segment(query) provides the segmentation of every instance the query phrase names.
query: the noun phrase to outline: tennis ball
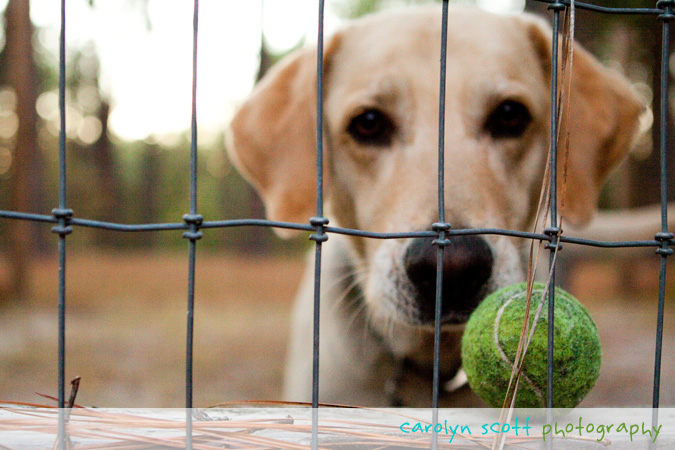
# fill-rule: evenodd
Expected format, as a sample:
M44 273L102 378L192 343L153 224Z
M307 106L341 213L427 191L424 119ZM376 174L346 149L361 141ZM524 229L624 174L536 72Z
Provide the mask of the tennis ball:
M502 407L507 391L524 321L526 304L526 283L521 283L505 287L489 295L470 316L465 329L462 342L463 367L466 373L470 387L491 407ZM579 404L592 388L599 374L602 354L597 329L586 308L567 292L556 287L555 296L553 391L553 406L557 408L572 408ZM544 297L544 306L524 360L515 403L516 408L535 408L546 407L547 389L548 295L544 295L545 285L535 282L532 295L529 320L532 325L538 307Z

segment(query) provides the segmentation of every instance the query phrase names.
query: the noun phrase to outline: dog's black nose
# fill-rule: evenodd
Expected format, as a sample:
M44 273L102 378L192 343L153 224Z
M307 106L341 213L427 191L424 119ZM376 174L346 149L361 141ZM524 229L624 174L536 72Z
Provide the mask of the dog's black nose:
M443 256L443 282L442 317L445 322L463 322L481 301L480 297L492 272L493 256L490 247L482 237L474 236L455 236L450 238L450 244L445 248ZM407 275L416 291L419 315L419 320L423 323L434 322L435 310L437 267L437 249L432 238L417 238L411 242L406 253L404 263Z

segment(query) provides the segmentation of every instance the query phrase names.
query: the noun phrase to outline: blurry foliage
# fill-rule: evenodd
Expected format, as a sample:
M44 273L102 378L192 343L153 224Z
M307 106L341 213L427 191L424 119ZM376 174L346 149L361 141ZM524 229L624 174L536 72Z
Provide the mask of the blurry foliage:
M99 173L90 147L72 140L67 143L68 207L74 210L75 217L127 224L158 223L182 223L182 216L189 211L189 138L186 133L177 146L167 147L143 141L128 143L114 139L117 173L119 177L119 206L112 211L110 204L105 204L107 186L101 186L97 181ZM249 202L244 201L249 193L248 185L231 165L225 153L224 145L200 151L198 166L198 210L205 220L222 220L252 218ZM101 241L95 235L101 233L115 243L118 248L167 246L174 247L186 246L181 231L124 233L77 227L69 240L70 245L85 247ZM58 205L58 185L57 136L43 134L41 145L46 158L45 210L35 212L50 215L51 205ZM210 229L205 231L199 247L247 251L249 226L223 229ZM271 229L262 233L262 247L283 251L294 251L298 242L287 243L274 238ZM10 180L3 176L0 180L0 209L7 209L7 193L11 186ZM50 239L50 226L46 224L42 227L46 237ZM12 222L0 221L0 233Z
M336 8L342 17L349 18L356 18L378 10L383 2L383 0L373 0L369 1L359 0L351 0L349 1L336 3Z
M159 223L183 223L182 216L189 211L189 132L185 132L173 145L163 145L154 141L125 142L107 133L107 110L110 106L99 87L100 68L95 46L86 42L77 48L69 48L66 73L68 120L78 122L85 118L99 121L101 130L97 139L83 139L75 127L67 126L67 204L77 218L128 224ZM253 201L251 188L231 166L224 147L222 135L213 146L200 144L198 168L198 211L207 221L264 217L259 202ZM155 247L185 247L186 241L182 236L183 231L125 233L78 227L69 238L69 245L74 247L101 246L122 248ZM206 230L199 248L226 249L245 252L252 248L292 252L301 247L297 241L286 242L275 238L272 230L246 227ZM38 145L44 167L44 196L40 207L21 211L48 215L58 203L58 118L54 110L50 118L38 116ZM56 107L58 79L58 57L42 46L39 39L33 39L38 90L46 104ZM12 166L0 175L0 210L14 210L9 201L16 175ZM49 223L37 226L43 240L51 245L51 251L56 247ZM1 220L0 233L4 235L12 226L23 226L24 222ZM10 90L1 80L4 47L0 45L0 90ZM14 137L4 138L0 137L0 150L11 147ZM281 55L268 55L270 65L279 59ZM83 102L83 93L95 93ZM0 43L4 45L4 33L0 33ZM144 11L147 16L147 1L143 1ZM6 250L2 245L0 255Z

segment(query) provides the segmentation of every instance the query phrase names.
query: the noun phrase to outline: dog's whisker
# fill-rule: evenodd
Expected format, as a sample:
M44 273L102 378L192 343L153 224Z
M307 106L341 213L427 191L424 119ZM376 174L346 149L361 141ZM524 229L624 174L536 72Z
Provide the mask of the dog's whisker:
M342 276L333 279L330 287L327 293L330 297L337 300L331 306L331 312L334 312L342 308L351 307L361 299L361 293L353 294L357 289L366 280L367 274L363 271L359 271L350 266L345 266L345 270Z

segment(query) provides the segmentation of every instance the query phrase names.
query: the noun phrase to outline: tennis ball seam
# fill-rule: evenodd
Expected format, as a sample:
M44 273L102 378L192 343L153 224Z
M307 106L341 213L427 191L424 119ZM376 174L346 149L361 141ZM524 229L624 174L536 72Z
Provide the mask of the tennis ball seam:
M507 306L516 299L520 299L527 292L524 292L512 297L501 306L497 312L494 323L494 328L493 337L495 345L502 359L511 369L513 371L515 367L515 362L510 361L502 347L499 340L499 327L502 315ZM543 402L543 394L539 388L534 383L523 371L520 374L521 381L525 381L536 394L539 400ZM537 324L538 323L534 323L532 333Z

